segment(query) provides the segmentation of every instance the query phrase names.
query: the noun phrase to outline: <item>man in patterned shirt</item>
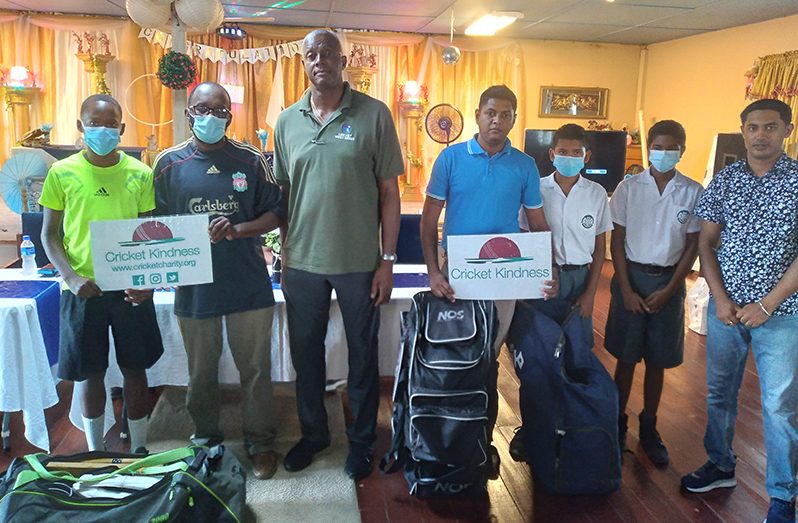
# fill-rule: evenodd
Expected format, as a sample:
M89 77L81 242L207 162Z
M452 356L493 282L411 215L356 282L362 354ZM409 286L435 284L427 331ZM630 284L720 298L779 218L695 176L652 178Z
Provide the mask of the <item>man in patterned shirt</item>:
M798 356L798 227L798 163L783 152L783 141L793 130L790 107L778 100L764 99L751 104L741 112L742 130L748 157L721 170L703 193L695 213L703 219L699 242L701 265L712 294L708 311L707 364L707 425L704 442L709 461L696 471L682 478L682 487L689 492L705 492L721 487L735 487L735 456L732 450L738 395L750 343L760 379L767 459L766 488L771 500L766 523L795 522L795 497L798 492Z

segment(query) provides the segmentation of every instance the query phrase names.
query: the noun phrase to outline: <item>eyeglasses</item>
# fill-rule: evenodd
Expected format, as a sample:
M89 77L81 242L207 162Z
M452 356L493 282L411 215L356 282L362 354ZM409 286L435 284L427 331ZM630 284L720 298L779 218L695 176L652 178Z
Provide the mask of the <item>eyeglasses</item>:
M194 114L200 116L205 116L211 114L219 118L227 118L231 116L230 110L224 107L220 107L212 108L200 104L196 104L187 108Z

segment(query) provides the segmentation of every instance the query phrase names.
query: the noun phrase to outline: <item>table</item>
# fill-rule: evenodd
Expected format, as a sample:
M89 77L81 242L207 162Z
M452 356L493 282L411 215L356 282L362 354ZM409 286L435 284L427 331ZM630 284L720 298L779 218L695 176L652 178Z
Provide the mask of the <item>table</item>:
M50 365L58 358L59 283L54 279L32 278L22 275L21 269L0 270L0 369L0 412L22 411L26 439L39 448L49 451L49 437L43 410L59 402ZM8 438L8 415L3 416L3 437Z
M379 375L390 376L395 375L400 339L400 325L401 313L409 309L413 295L427 288L428 282L425 265L398 264L394 268L395 286L390 303L382 306L380 314L379 349ZM175 315L173 314L174 292L155 292L154 297L156 313L164 345L164 354L154 366L146 372L151 387L163 385L184 386L188 383L187 358ZM276 302L272 326L271 345L272 380L276 382L294 381L296 375L291 361L286 310L282 292L278 288L274 292ZM328 332L325 341L327 352L327 377L332 380L346 378L348 372L347 347L340 309L333 294ZM225 338L224 346L219 368L219 382L224 384L239 383L239 376ZM115 353L111 349L105 382L108 389L122 386L122 376L115 359ZM73 394L70 416L72 423L82 431L81 409L76 394ZM106 433L115 422L109 394L106 405L105 428Z

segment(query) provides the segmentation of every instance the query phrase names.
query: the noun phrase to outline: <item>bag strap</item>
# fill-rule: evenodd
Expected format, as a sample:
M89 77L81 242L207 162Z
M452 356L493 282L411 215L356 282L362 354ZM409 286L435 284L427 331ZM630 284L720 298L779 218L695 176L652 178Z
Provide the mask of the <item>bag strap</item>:
M195 455L193 448L185 447L147 456L109 473L96 476L89 482L101 481L118 474L126 473L143 475L162 474L176 470L188 470L188 464L181 460ZM55 480L64 479L71 481L80 481L74 475L67 471L50 471L40 460L40 456L47 456L44 454L32 454L24 457L32 470L24 471L18 475L14 487L16 489L32 481L39 479Z

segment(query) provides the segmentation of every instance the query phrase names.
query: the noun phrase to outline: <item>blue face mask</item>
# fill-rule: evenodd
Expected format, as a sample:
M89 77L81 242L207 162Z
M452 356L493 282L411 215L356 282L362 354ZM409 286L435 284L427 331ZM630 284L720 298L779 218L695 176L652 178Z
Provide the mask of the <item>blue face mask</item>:
M566 177L572 177L577 176L585 165L584 156L579 157L556 155L555 154L553 162L554 166L560 174Z
M200 116L202 115L193 116L193 121L192 130L197 139L208 144L214 144L220 141L225 135L227 124L227 119L221 118L209 114Z
M667 173L674 169L680 160L681 156L680 150L649 150L649 160L652 166L660 173Z
M118 128L98 127L87 126L83 125L84 142L93 152L100 156L106 156L115 150L120 141L120 133Z

